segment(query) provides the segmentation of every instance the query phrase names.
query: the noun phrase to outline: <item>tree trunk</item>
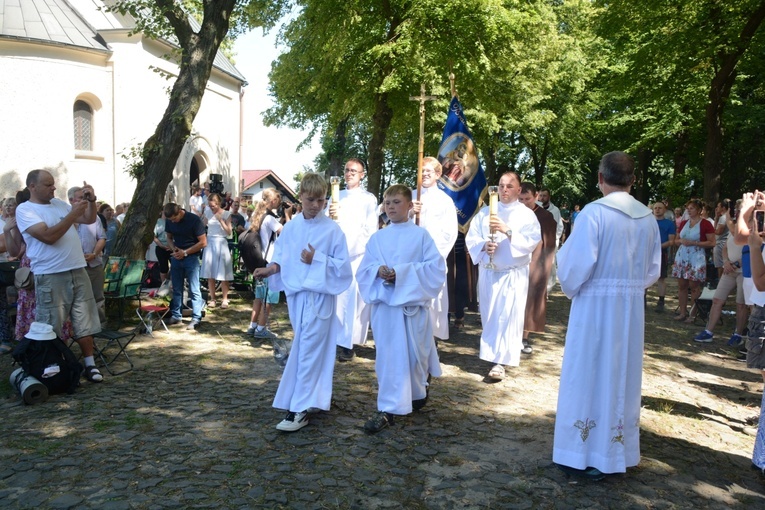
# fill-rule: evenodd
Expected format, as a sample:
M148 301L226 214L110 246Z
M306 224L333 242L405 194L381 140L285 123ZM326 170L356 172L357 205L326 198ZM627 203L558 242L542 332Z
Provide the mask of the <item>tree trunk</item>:
M688 156L690 145L690 135L689 130L686 128L675 135L676 145L673 160L673 175L678 176L684 174L688 164Z
M387 131L391 122L393 113L388 103L388 97L387 93L381 93L376 95L375 102L375 111L373 117L372 137L369 143L368 179L367 190L376 196L380 196L383 169L385 157L384 150L387 135Z
M648 182L647 175L652 161L653 155L650 149L642 148L638 150L638 156L636 172L636 179L633 187L634 191L634 195L637 200L643 203L647 203L649 197Z
M173 86L168 106L153 135L145 142L142 152L143 162L136 170L136 188L123 224L119 231L114 248L114 255L143 260L147 248L154 238L154 227L159 216L166 190L173 177L173 171L185 143L191 132L194 120L199 110L217 51L229 28L229 17L236 0L218 0L205 2L204 20L198 33L193 32L186 16L174 10L170 0L158 0L157 3L167 10L165 14L173 27L182 50L179 74Z
M724 109L737 74L736 67L741 58L751 44L752 38L765 18L765 0L763 0L750 16L736 41L719 52L717 61L720 65L712 80L708 96L709 100L706 109L706 117L705 121L707 132L704 157L703 173L704 177L704 200L708 203L715 203L719 200L723 159L723 117Z
M342 176L344 173L345 153L347 142L347 133L348 117L346 117L338 123L335 129L331 151L328 155L329 157L329 176Z

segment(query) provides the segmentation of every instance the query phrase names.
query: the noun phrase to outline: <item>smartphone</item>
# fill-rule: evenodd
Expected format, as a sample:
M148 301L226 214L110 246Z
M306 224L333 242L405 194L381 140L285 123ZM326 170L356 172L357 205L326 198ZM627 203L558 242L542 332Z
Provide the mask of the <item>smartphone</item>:
M756 225L757 232L761 234L765 232L765 210L754 210L754 214Z

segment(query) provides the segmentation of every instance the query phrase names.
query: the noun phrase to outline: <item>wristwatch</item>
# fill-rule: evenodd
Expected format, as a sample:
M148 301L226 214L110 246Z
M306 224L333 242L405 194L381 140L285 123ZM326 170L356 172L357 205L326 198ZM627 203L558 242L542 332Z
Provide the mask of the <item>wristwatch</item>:
M188 255L188 254L186 250L183 250L184 256L185 259Z
M509 229L505 231L505 234L507 237L511 237L512 235L512 231L513 230Z

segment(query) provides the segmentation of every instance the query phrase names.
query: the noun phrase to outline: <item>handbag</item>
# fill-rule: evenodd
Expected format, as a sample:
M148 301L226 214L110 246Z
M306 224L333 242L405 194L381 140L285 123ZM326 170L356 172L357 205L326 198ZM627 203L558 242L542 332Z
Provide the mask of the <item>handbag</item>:
M0 262L0 286L10 286L14 285L15 273L18 268L20 264L19 261L7 261L5 262Z
M14 284L17 289L30 290L34 290L34 276L30 268L26 267L19 267L15 273Z

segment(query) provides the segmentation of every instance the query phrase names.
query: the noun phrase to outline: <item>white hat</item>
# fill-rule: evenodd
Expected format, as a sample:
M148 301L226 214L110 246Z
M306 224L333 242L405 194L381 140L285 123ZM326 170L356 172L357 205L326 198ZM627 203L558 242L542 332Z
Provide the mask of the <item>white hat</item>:
M34 340L51 340L57 338L56 334L53 330L52 326L48 324L39 322L33 322L30 327L29 332L25 336L26 338Z

